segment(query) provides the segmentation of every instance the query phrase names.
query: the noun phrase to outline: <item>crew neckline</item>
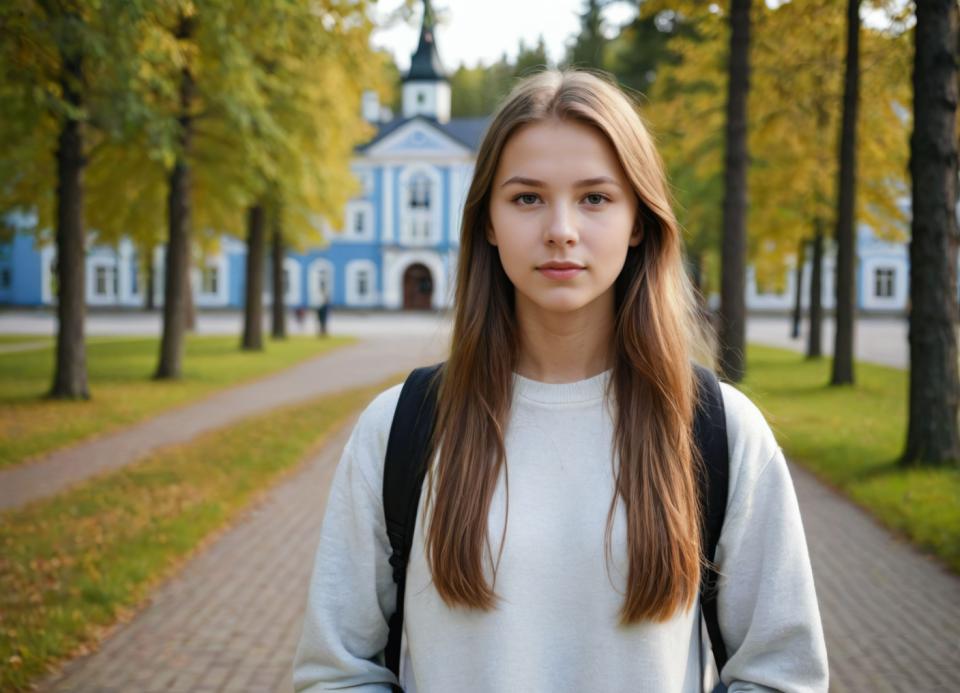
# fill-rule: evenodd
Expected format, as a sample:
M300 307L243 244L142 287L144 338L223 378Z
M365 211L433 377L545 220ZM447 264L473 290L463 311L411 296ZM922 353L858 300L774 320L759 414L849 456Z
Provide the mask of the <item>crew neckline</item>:
M573 403L594 401L604 398L607 384L612 371L609 369L597 375L577 381L565 383L548 383L531 379L514 372L514 394L525 399L541 403Z

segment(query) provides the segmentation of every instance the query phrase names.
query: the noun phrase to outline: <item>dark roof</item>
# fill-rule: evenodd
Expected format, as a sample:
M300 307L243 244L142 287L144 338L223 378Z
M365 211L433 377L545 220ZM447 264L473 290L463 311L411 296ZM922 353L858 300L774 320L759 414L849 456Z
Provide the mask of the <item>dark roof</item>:
M410 69L403 81L448 81L440 60L436 45L434 32L435 24L434 14L429 0L424 0L424 13L419 41L416 51L412 54Z
M482 139L490 120L489 116L484 117L462 118L452 119L446 123L436 123L436 125L453 138L468 147L475 152L478 149Z
M376 135L369 141L357 147L356 151L361 152L365 151L405 124L419 118L473 151L477 150L490 119L489 117L460 118L452 119L445 123L441 123L434 119L423 115L419 115L411 118L405 118L399 117L387 122L376 124L378 129Z

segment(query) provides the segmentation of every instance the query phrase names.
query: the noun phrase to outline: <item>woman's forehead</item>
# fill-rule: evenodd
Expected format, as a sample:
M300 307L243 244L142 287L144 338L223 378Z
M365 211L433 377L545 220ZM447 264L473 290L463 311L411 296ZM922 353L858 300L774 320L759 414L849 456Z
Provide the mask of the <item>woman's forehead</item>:
M614 148L607 137L596 127L575 121L551 119L522 126L511 135L503 149L498 164L496 178L498 185L513 177L534 179L550 184L567 183L587 179L609 178L621 184L625 182L626 178Z

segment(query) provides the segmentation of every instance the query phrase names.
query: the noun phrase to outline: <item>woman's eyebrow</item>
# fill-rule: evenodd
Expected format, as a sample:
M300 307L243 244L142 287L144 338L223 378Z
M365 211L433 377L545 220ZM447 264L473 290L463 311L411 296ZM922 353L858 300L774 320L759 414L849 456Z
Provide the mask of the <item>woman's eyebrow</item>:
M518 184L533 187L543 187L545 184L541 181L520 176L513 176L505 181L500 187L505 187L510 184Z
M622 187L617 181L610 177L606 176L600 176L591 178L579 180L574 182L574 187L584 187L602 184L611 184L618 187ZM542 181L521 176L513 176L502 183L500 187L505 187L510 184L518 184L533 187L545 187L546 184Z
M592 178L584 179L575 182L574 187L583 187L604 184L611 184L619 187L623 187L616 180L608 176L600 176Z

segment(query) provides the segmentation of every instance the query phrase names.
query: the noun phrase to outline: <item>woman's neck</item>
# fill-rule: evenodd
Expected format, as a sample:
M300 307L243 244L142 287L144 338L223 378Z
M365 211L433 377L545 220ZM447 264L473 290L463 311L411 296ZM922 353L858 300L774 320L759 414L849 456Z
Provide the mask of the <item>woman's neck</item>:
M520 375L536 381L551 383L574 382L595 376L610 368L614 321L612 301L608 309L597 310L597 306L586 306L582 309L564 313L557 313L545 311L527 302L517 300L516 309L520 339L520 350L517 371Z

